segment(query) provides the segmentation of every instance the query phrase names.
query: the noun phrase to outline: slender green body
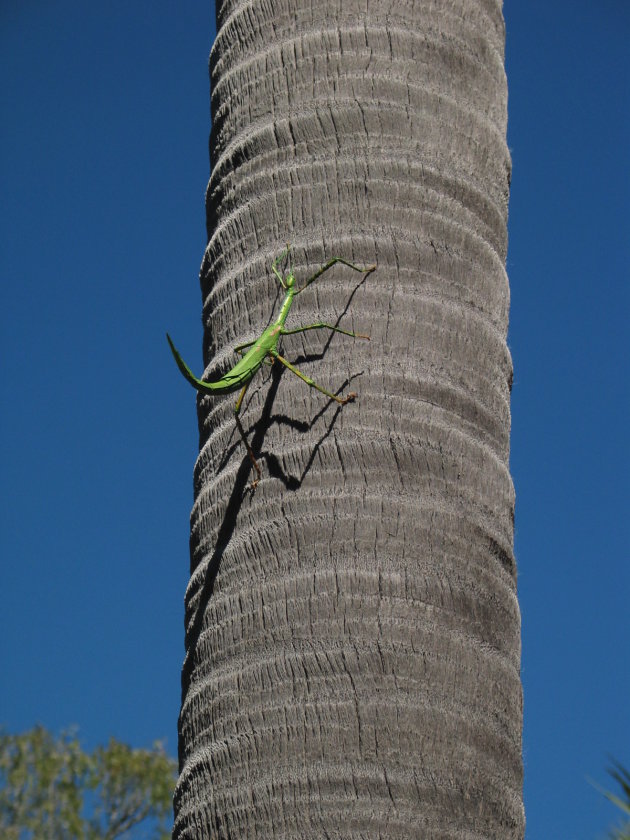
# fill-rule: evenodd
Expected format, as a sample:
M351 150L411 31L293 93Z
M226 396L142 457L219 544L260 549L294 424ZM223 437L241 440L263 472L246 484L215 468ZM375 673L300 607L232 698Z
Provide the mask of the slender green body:
M204 381L196 377L188 367L177 350L168 334L167 339L176 362L184 377L200 392L209 392L215 394L227 394L238 390L248 384L262 365L266 358L276 350L278 341L283 332L283 327L296 293L293 275L288 275L286 282L286 294L279 314L274 323L264 330L260 337L232 369L217 381Z
M344 397L339 397L316 383L279 354L277 348L281 335L293 334L313 329L327 329L356 338L370 339L365 335L360 335L323 322L308 325L287 330L284 326L292 304L293 298L336 263L341 263L366 275L375 269L375 265L364 269L338 257L332 258L310 277L300 289L296 289L296 279L290 269L286 279L278 272L277 265L289 252L289 245L285 250L272 264L272 269L286 293L279 313L274 323L265 329L257 340L235 347L235 352L242 352L246 348L250 348L245 354L226 374L216 381L205 381L197 378L183 360L168 334L167 339L174 358L181 372L190 384L202 393L225 394L241 390L235 406L235 417L238 429L245 444L250 459L259 476L251 486L255 488L261 475L261 471L248 442L238 416L246 390L250 382L265 360L278 361L309 385L340 404L344 404L356 398L357 394L351 393Z

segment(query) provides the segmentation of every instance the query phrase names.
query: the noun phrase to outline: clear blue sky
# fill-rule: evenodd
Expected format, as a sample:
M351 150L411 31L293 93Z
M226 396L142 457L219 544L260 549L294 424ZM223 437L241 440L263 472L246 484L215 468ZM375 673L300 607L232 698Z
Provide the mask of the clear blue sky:
M208 176L209 87L206 62L214 34L213 3L115 0L99 5L77 0L3 0L0 9L2 382L0 720L15 732L41 722L54 730L76 723L88 748L115 736L142 747L161 737L175 755L183 642L183 597L188 575L188 524L197 441L194 394L181 383L164 342L165 328L177 336L186 359L200 359L200 298L197 277L205 241L204 192ZM510 0L505 5L510 109L509 141L514 166L509 229L512 308L509 342L514 359L512 466L517 491L516 540L523 625L524 745L527 840L589 840L602 835L617 813L586 781L587 776L606 784L605 763L609 752L630 766L630 592L628 335L630 262L629 83L630 4L621 0Z

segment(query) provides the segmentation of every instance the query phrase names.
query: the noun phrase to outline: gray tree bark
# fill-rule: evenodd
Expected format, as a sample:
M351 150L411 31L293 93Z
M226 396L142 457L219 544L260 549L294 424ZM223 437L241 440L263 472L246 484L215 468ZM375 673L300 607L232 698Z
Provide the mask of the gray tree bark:
M315 331L285 338L282 352L327 389L359 392L358 401L340 408L277 365L261 374L249 390L242 418L264 474L255 494L248 490L252 469L234 426L232 397L199 400L200 452L195 470L191 538L191 579L186 595L186 650L180 723L180 775L175 798L175 838L450 838L523 838L520 635L513 549L514 494L508 467L512 363L506 344L509 292L504 268L510 163L506 142L506 84L503 65L504 27L500 0L217 0L218 33L211 55L212 107L211 176L207 194L208 243L201 272L206 374L215 379L235 359L229 348L254 337L268 322L280 298L269 264L290 239L297 278L305 278L332 255L379 267L366 279L339 265L296 299L287 327L323 320L372 335L369 343Z

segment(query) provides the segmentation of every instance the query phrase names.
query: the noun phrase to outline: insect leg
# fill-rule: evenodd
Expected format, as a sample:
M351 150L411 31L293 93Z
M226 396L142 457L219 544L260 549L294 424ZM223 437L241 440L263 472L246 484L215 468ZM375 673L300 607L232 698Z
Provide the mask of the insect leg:
M316 323L288 330L282 329L280 334L285 335L298 333L313 329L320 329L324 328L347 335L354 338L360 338L370 340L369 336L348 331L342 329L330 324L322 322Z
M248 381L242 389L237 400L234 410L236 424L242 439L244 443L251 462L257 473L257 478L253 481L251 487L254 491L262 475L260 467L247 440L246 436L239 418L239 414L246 391L249 385Z
M290 244L288 242L286 249L273 261L272 265L272 269L279 281L283 289L286 289L286 286L284 282L283 278L277 269L277 264L283 260L285 256L289 253L290 248Z
M234 352L239 353L240 353L246 348L250 347L255 344L256 339L252 341L248 342L238 345L234 347Z
M333 257L327 262L310 277L298 291L299 293L334 265L340 263L366 275L370 273L376 269L376 264L366 267L360 267L340 257Z
M293 365L275 351L270 351L270 354L301 379L310 387L312 387L342 405L354 400L358 395L352 392L343 398L336 395L314 382L311 378L302 373L298 368Z

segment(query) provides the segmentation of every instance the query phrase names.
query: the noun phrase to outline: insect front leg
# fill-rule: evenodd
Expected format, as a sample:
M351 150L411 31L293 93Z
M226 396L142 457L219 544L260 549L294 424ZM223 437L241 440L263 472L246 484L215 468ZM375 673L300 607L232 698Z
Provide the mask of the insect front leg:
M286 289L286 286L282 276L277 269L277 264L283 260L290 250L290 243L287 243L286 249L273 261L272 265L272 269L280 283L283 289Z
M319 322L288 330L282 329L280 334L285 335L298 333L314 329L328 329L355 338L370 340L368 335L354 333L354 332L344 330L340 328L330 324L322 322Z
M309 285L336 264L340 263L349 267L356 271L367 275L376 269L376 264L366 267L358 266L340 257L333 257L312 275L296 293L301 292Z

